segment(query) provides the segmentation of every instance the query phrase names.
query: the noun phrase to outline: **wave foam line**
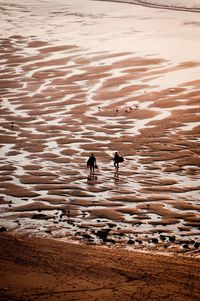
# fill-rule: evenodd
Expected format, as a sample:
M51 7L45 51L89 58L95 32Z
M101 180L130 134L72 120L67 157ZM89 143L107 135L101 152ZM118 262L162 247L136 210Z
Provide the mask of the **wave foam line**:
M163 0L151 0L147 1L139 0L96 0L99 1L112 2L116 2L130 4L145 6L153 8L167 9L174 10L182 11L199 13L200 11L200 5L198 0L194 0L189 2L189 3L186 1L170 1L172 0L165 1L165 4L161 4Z

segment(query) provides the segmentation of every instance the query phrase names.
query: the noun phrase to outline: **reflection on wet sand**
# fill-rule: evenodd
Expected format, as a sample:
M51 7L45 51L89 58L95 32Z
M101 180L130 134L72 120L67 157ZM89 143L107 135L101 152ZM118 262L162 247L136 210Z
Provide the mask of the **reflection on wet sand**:
M87 180L88 184L91 184L95 182L93 181L95 181L99 178L93 173L92 173L88 176Z
M117 183L119 180L119 171L117 169L114 174L114 179Z

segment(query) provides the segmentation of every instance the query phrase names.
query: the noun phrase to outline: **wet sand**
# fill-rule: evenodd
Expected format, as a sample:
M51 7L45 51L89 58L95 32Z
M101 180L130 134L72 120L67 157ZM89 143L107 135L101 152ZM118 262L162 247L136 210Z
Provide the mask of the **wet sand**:
M74 45L55 46L31 38L27 40L21 36L13 36L6 39L1 39L1 48L5 50L0 57L5 60L1 82L4 87L1 91L2 98L1 115L1 172L0 176L1 210L1 226L15 233L28 232L32 234L75 241L88 241L92 244L107 244L139 249L175 252L198 255L200 227L199 184L200 167L199 154L199 79L166 89L162 89L151 84L152 79L162 76L175 70L185 70L199 67L199 62L188 62L169 68L169 62L164 59L136 56L132 53L87 53L81 48ZM87 172L86 161L91 152L95 153L99 168L93 177ZM125 158L118 171L114 169L112 158L116 150ZM23 54L24 48L28 53L33 52L32 56Z

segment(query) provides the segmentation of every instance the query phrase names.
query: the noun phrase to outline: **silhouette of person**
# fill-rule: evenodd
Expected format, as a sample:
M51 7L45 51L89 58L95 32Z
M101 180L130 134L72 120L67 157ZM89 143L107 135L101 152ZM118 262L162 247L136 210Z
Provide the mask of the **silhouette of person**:
M124 158L119 156L117 152L115 152L115 155L113 159L115 168L118 170L119 168L119 163L124 161Z
M115 152L115 155L113 161L114 159L114 165L117 170L119 167L119 156L117 152Z
M87 167L90 168L90 172L94 173L94 170L96 166L96 159L93 153L92 153L87 161Z

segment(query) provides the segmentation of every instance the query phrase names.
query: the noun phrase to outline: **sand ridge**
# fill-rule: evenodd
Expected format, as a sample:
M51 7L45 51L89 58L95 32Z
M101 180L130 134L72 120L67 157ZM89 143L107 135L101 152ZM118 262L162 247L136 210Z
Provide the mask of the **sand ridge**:
M44 300L48 299L53 300L57 299L62 300L139 300L150 300L154 301L159 300L197 300L200 298L199 291L199 278L200 272L198 259L184 258L178 256L172 257L148 254L144 254L137 252L91 246L77 245L49 239L29 238L21 236L14 236L1 233L0 238L1 245L0 252L1 263L0 268L1 277L0 288L0 298L3 300L14 299L27 300Z

